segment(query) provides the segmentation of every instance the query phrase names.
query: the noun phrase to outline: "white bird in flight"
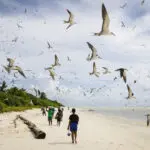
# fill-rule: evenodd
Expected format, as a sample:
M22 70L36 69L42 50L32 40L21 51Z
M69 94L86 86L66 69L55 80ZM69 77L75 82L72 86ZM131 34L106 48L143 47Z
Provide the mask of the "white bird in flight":
M66 23L70 23L69 24L66 29L70 28L72 25L76 24L76 22L74 22L74 16L70 10L66 9L69 15L69 17L68 21L64 20L65 25Z
M87 43L89 48L90 48L92 52L91 56L90 53L87 58L88 61L94 60L98 58L98 59L102 59L101 58L98 54L96 49L93 45L88 42Z
M112 73L107 69L109 68L103 67L102 68L106 71L102 73L105 74Z
M98 33L94 33L95 36L108 35L114 35L115 37L115 34L114 33L109 31L110 20L106 9L104 3L102 3L102 17L103 21L101 31Z

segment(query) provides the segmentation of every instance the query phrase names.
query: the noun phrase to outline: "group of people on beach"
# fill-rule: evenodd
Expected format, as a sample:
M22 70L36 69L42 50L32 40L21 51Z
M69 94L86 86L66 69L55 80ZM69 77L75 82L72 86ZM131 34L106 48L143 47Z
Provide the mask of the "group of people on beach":
M46 106L46 108L42 107L41 109L43 117L44 116L46 116L46 112L48 112L48 120L50 127L52 125L52 121L54 117L55 109L54 107L50 107L49 105L48 109ZM63 116L63 108L61 109L62 108L58 108L58 112L56 114L55 118L57 121L57 126L60 126Z
M72 113L69 117L69 120L67 130L69 131L70 129L71 133L72 143L77 143L77 133L78 127L79 117L76 113L76 109L74 108L72 109ZM48 121L50 126L52 125L52 121L54 117L55 109L54 107L50 107L49 105L48 109L46 106L46 108L42 107L41 109L43 117L44 116L46 116L46 112L48 112ZM63 113L64 109L62 108L58 108L58 110L55 116L55 118L57 121L57 126L60 126L63 116ZM68 133L68 136L70 136L70 133Z

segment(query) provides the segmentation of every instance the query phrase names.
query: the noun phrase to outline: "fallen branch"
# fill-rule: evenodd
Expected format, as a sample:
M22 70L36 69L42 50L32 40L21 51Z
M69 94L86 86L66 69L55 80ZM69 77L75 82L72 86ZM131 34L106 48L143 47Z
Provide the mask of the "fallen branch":
M38 139L45 139L46 135L46 133L37 128L36 125L31 122L23 117L19 115L18 117L25 123L32 132L33 133L35 138Z

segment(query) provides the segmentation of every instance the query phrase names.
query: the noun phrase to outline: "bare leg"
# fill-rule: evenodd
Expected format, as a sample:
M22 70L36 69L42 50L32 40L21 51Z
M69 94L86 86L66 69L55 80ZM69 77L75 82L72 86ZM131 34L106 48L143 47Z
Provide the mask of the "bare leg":
M74 132L72 132L71 135L72 139L72 143L74 143Z
M60 125L60 120L59 122L59 127Z
M75 142L77 145L77 131L74 132L75 138Z

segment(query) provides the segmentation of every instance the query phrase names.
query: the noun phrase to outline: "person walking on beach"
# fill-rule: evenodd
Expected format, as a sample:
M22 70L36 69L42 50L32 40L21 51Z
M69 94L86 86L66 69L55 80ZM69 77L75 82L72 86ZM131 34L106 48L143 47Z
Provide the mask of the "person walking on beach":
M148 117L147 118L147 126L149 126L150 120L150 114L148 114L144 116Z
M76 109L74 108L72 109L72 113L69 117L68 129L67 127L68 131L70 128L71 133L72 143L77 143L77 131L79 119L79 117L76 113L75 115L76 111Z
M54 109L50 107L49 106L48 113L48 119L49 125L52 125L52 121L54 113Z
M44 107L41 108L42 114L44 116L46 116L46 111Z
M62 122L63 113L61 109L59 108L57 113L55 117L55 118L57 121L57 126L60 126L61 120Z

